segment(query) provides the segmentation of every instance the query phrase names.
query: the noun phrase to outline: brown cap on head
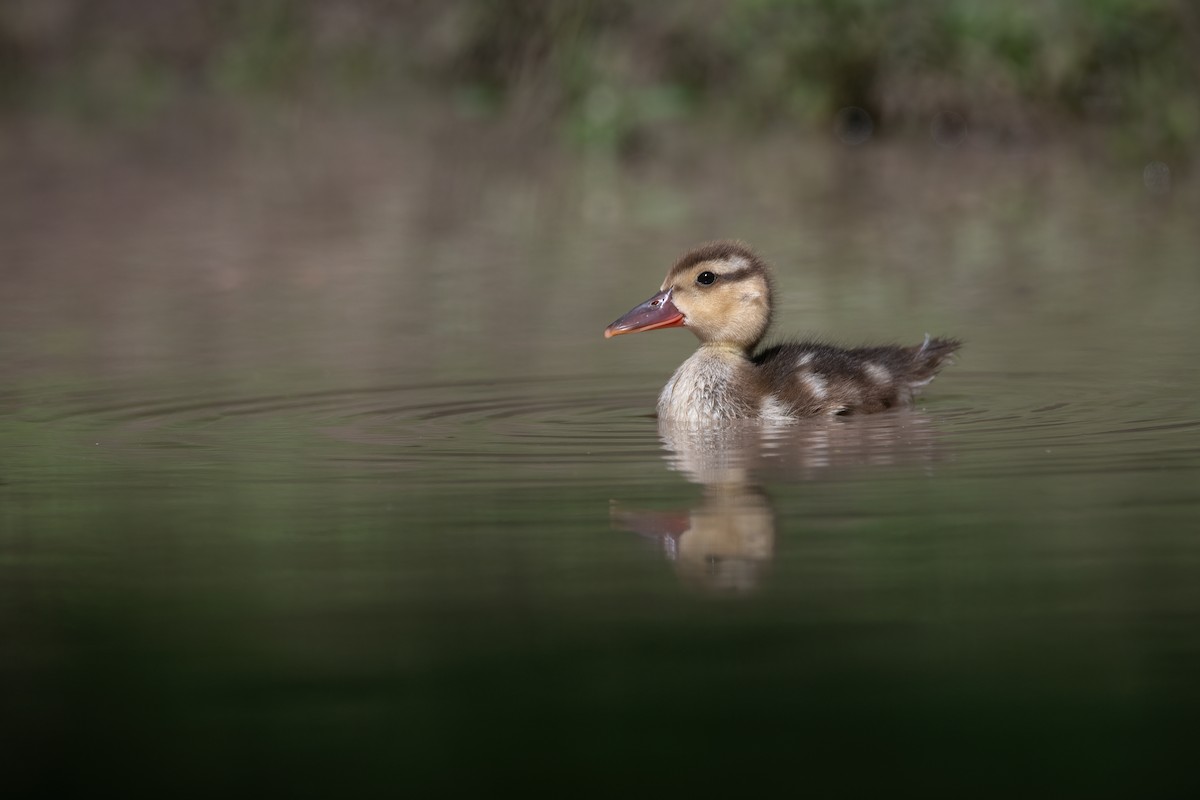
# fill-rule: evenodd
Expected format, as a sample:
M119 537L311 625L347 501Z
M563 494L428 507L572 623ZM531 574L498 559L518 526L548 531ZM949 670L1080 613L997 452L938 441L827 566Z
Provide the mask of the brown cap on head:
M703 262L724 262L732 268L724 274L729 279L738 279L744 275L755 274L763 276L768 282L771 280L770 271L763 260L746 243L735 240L716 240L701 245L687 252L678 259L667 274L667 283L681 273Z

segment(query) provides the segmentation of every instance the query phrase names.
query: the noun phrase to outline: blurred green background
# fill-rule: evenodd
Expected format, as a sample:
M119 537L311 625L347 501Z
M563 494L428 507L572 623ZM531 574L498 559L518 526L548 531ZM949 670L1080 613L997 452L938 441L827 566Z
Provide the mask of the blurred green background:
M625 0L483 0L387 2L383 0L8 0L0 6L0 98L6 113L36 112L125 125L151 122L186 102L328 102L401 109L418 97L467 117L517 117L524 130L582 146L630 154L661 145L699 119L746 132L774 126L826 129L846 106L866 110L879 134L906 135L969 125L975 139L1026 141L1086 129L1117 155L1141 155L1148 148L1171 158L1192 148L1200 134L1200 5L1182 0L1045 1L930 0L916 4L870 0L666 0L649 4Z

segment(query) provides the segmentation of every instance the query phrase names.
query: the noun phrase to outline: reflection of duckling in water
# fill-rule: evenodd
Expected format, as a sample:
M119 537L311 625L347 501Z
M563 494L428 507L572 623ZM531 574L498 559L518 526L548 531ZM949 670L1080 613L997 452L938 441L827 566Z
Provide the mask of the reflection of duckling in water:
M682 578L719 590L749 590L756 587L775 552L775 517L769 498L757 483L765 473L803 480L835 469L931 462L937 458L934 433L927 417L913 411L868 418L813 420L803 425L770 425L755 421L738 421L719 427L698 427L670 420L659 420L659 431L669 466L705 488L700 504L683 511L630 510L614 502L609 515L616 526L659 540Z
M835 470L933 462L943 456L929 416L917 410L903 409L891 413L867 416L812 418L791 424L749 420L732 421L718 426L696 426L684 421L660 419L657 427L669 467L685 475L690 481L701 484L750 482L759 477L776 476L790 481L808 480Z
M958 340L926 338L923 344L908 347L886 346L846 349L816 342L788 343L758 349L771 321L772 289L770 273L765 263L748 247L738 242L718 241L684 254L669 272L660 292L610 325L605 331L605 337L676 326L688 326L702 342L699 350L679 367L659 396L658 411L660 418L702 422L739 419L779 420L825 414L867 413L909 405L918 390L930 382L959 346Z
M715 485L705 489L702 502L688 511L675 513L624 509L614 502L610 517L617 526L660 540L668 558L674 561L681 577L714 589L747 590L757 586L762 571L773 556L775 534L774 515L768 499L761 489L747 485Z

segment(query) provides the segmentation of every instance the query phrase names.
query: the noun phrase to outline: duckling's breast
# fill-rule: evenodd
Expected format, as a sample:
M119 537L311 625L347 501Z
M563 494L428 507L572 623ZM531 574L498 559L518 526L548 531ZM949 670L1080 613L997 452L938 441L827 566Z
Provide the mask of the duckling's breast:
M718 348L702 347L677 369L660 394L657 413L662 418L694 423L757 417L759 412L750 388L752 382L748 373L752 366L741 354Z

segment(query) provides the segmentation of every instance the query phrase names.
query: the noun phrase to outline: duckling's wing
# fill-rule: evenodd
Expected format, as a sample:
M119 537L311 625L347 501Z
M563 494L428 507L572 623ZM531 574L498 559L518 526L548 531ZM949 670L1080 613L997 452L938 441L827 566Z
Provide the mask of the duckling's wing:
M947 363L960 344L957 340L927 337L922 344L909 347L883 346L846 349L819 342L784 343L767 348L754 356L762 392L776 399L797 416L831 413L869 413L910 403L918 390L931 381L941 367Z
M961 346L961 341L951 338L934 338L926 334L923 344L905 347L891 346L857 348L847 351L847 355L866 369L873 363L878 363L890 371L894 379L914 390L928 384L943 367L953 362L953 356Z

